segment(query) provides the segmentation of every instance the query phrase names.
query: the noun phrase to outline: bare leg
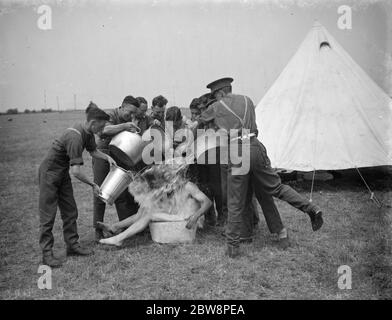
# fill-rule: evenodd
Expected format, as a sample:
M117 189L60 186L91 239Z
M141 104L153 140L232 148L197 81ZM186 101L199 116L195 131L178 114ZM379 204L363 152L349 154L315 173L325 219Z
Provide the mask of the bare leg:
M111 225L101 222L97 222L97 227L109 233L113 233L114 234L121 230L126 228L130 226L139 218L140 218L140 209L138 213L127 218L121 221L115 223Z
M127 238L128 238L144 230L148 225L151 220L151 214L147 213L143 214L140 214L138 219L124 231L117 235L113 237L102 239L99 242L103 244L115 245L116 246L121 246L123 241Z
M121 221L119 221L113 224L112 227L117 231L126 228L130 226L137 221L140 217L142 213L140 212L138 212L138 213L127 218Z

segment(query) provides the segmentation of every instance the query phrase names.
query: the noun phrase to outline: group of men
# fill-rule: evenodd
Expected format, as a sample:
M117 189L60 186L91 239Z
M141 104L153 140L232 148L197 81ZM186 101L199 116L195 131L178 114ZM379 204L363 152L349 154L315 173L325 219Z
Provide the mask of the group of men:
M108 146L112 137L125 130L143 135L146 130L155 125L165 132L165 121L173 121L175 130L186 127L191 130L202 129L224 130L227 134L228 146L242 144L248 146L250 166L247 173L235 174L237 163L220 163L192 164L189 169L189 176L210 199L214 205L206 215L206 222L223 229L222 233L227 239L227 253L229 257L234 258L240 255L239 244L243 241L252 241L253 227L258 221L258 216L253 199L257 199L261 207L270 232L277 235L280 247L285 248L289 245L288 235L274 201L274 197L286 201L296 208L308 214L314 231L320 229L323 223L322 212L318 207L304 198L290 187L281 183L280 177L271 166L265 147L257 138L259 134L256 124L254 105L248 96L232 94L232 78L223 78L206 85L210 92L192 100L190 105L191 119L184 119L178 107L171 107L166 110L167 99L160 95L152 100L151 114L147 115L148 106L146 99L140 97L126 96L120 107L106 113L91 102L86 111L86 122L67 129L60 138L55 140L47 156L40 167L40 244L43 254L43 263L55 267L62 264L52 253L53 241L52 229L58 205L63 221L64 237L69 255L88 255L93 253L79 244L76 223L77 209L73 194L69 171L78 179L92 186L94 194L94 223L96 241L101 240L105 235L97 226L104 221L105 204L99 197L99 188L110 169L110 165L116 163L128 170L138 171L146 165L142 162L131 168L126 167L111 155ZM137 213L139 206L126 189L115 201L119 222ZM85 148L93 157L93 182L81 172L80 167L83 163L82 153ZM230 135L230 129L236 129L235 137ZM175 147L182 142L175 140Z

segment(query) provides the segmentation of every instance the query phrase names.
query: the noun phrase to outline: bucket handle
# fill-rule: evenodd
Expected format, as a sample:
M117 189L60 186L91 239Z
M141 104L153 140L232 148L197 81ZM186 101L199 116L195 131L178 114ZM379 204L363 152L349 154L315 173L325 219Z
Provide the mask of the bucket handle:
M126 172L130 177L133 181L135 177L135 174L130 170L126 171Z
M133 123L132 124L135 129L136 129L136 133L140 133L141 131L140 127Z
M111 165L116 168L118 168L126 172L132 179L133 181L135 177L135 174L130 170L126 170L118 165L116 164Z

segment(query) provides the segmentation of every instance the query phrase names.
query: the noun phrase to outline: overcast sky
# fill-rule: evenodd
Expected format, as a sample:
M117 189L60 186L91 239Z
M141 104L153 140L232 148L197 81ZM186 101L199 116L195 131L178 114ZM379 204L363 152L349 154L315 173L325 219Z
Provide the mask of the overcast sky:
M297 5L290 1L96 1L33 1L26 2L0 0L0 111L16 107L22 111L26 108L40 109L44 107L44 91L47 97L47 107L57 108L56 97L58 96L61 109L70 109L74 108L73 95L77 94L77 108L84 108L91 99L103 108L118 107L125 95L144 96L150 103L154 96L162 94L169 99L169 104L188 108L191 99L206 92L205 85L221 76L230 76L234 78L234 92L246 94L257 104L295 52L316 19L321 22L362 68L386 91L392 94L391 57L392 47L391 30L392 8L391 1L361 1L356 5L351 1L296 1ZM337 9L341 4L351 4L353 9L352 30L340 30L337 25L338 16ZM37 25L38 18L37 7L46 2L52 7L52 30L40 30Z

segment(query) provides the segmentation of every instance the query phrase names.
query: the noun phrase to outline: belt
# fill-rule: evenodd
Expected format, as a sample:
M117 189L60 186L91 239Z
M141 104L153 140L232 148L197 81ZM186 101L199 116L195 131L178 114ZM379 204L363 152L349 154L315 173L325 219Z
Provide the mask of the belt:
M239 136L231 139L229 140L232 141L241 140L242 141L246 139L249 139L256 136L256 133L250 133L243 136Z

